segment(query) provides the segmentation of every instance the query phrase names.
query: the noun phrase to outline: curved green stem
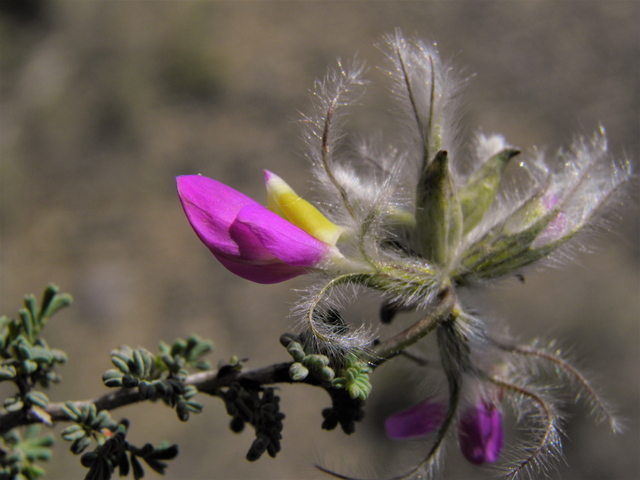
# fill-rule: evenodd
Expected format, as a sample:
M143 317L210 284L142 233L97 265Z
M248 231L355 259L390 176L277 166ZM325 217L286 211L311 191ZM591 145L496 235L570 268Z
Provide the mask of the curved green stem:
M413 345L436 329L441 324L450 317L457 317L460 311L456 305L456 298L451 288L447 287L440 292L439 301L431 313L410 327L393 337L377 345L374 351L376 358L372 363L375 367L379 366L387 360L399 354L405 349Z

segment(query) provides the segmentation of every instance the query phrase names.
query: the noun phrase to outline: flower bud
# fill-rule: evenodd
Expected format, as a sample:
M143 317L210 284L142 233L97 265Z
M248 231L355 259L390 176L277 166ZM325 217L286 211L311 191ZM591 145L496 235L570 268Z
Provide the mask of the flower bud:
M463 227L465 235L483 219L485 213L493 203L501 180L502 173L511 159L520 153L520 150L507 148L494 155L479 168L468 180L465 186L458 192L460 204L463 216Z
M445 266L452 255L451 251L459 244L462 233L462 213L460 203L454 189L448 163L448 155L446 151L439 151L432 162L427 166L418 183L417 190L416 221L419 246L424 257L441 266Z

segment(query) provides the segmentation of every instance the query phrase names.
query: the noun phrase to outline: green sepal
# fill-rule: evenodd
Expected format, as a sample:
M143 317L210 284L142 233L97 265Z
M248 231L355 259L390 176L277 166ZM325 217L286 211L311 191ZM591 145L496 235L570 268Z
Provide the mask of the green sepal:
M505 225L498 225L482 239L476 247L461 260L462 267L461 272L454 272L452 277L464 285L466 276L476 279L488 279L505 275L532 263L547 255L561 244L569 239L574 235L568 234L557 242L534 249L532 245L538 237L559 214L559 207L546 211L542 207L540 198L534 196L520 208L510 219L519 218L518 222L509 222ZM520 228L513 233L510 228Z
M188 408L190 412L195 413L201 413L203 409L203 405L199 402L195 401L187 401L186 403Z
M152 378L154 373L155 367L155 357L148 351L144 349L139 349L142 358L144 375L147 378Z
M145 372L144 369L144 362L140 353L139 349L134 349L132 357L133 362L130 362L130 370L132 374L138 377L144 377Z
M200 392L198 390L195 386L191 385L185 388L182 394L185 399L189 399L193 397L198 393Z
M507 148L496 154L487 161L473 174L469 178L464 186L458 192L458 196L463 217L463 233L465 234L481 222L486 212L494 202L501 180L503 172L510 160L519 154L519 150Z
M459 244L462 233L462 213L459 200L453 187L452 175L449 169L447 151L439 151L431 163L426 167L419 180L416 195L416 230L418 238L419 247L423 256L437 265L446 266L453 254L452 250Z

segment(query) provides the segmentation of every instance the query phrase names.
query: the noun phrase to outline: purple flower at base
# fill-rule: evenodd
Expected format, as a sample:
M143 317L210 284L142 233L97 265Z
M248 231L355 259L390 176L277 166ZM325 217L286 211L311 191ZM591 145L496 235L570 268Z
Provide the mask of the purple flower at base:
M335 247L319 240L280 216L241 193L215 180L200 175L177 176L177 189L185 213L193 229L200 239L210 250L223 266L233 273L248 280L265 284L281 282L305 273L311 268L319 266L334 253Z
M474 465L480 465L484 463L495 463L499 458L504 442L504 434L502 426L502 417L498 408L492 403L481 400L478 404L464 411L458 425L458 436L461 451L467 460Z
M398 439L409 439L427 435L437 429L442 423L446 414L447 409L447 405L443 402L428 399L408 409L398 413L388 418L385 422L385 428L387 433L391 438Z
M499 409L493 404L480 399L477 404L467 408L463 411L458 426L458 437L461 451L466 459L474 465L480 465L484 463L495 463L499 457L504 443L504 433L502 427L502 417ZM447 411L447 404L442 401L428 399L387 419L385 423L385 429L390 437L396 439L409 439L427 435L435 431L441 426Z

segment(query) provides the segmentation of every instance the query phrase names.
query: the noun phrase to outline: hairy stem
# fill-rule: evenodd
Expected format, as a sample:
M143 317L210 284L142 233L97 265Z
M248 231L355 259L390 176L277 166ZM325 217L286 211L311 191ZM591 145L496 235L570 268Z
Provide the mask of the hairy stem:
M621 428L614 414L609 406L600 396L596 390L591 384L588 379L571 364L559 356L543 350L528 346L518 345L514 346L504 345L494 342L501 349L511 353L538 358L548 361L556 365L557 368L578 382L587 394L588 401L594 409L594 413L599 419L606 419L612 431L619 432Z
M357 219L355 215L348 198L347 192L337 180L334 175L330 167L330 137L329 139L333 115L341 95L348 89L346 85L337 92L337 93L331 100L325 115L324 124L321 140L321 152L322 164L329 179L338 191L349 214L353 219ZM345 77L344 70L343 72L342 72Z
M531 389L514 384L500 378L487 376L486 379L495 385L515 394L534 402L537 406L542 415L541 421L543 425L540 435L539 440L526 459L516 464L508 473L507 478L512 479L533 467L544 468L541 459L554 448L559 449L559 442L555 416L551 406L540 394Z
M401 353L410 346L413 345L433 331L457 310L455 295L450 288L444 288L439 296L439 300L433 311L428 315L407 329L393 337L377 345L374 350L375 359L372 363L377 367L389 359Z

